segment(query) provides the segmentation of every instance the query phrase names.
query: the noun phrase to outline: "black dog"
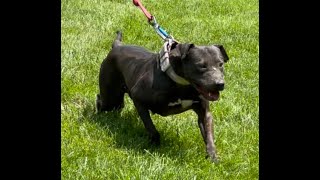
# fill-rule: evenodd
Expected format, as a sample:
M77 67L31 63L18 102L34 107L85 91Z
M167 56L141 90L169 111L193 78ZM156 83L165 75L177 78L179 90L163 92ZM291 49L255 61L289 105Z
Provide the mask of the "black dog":
M127 46L121 44L122 34L118 31L117 36L108 55L101 65L99 79L100 94L98 94L96 104L98 112L116 110L121 110L124 106L124 93L128 93L131 98L144 125L149 134L152 143L160 144L160 136L150 117L149 110L154 113L164 116L181 113L192 108L198 116L198 124L205 143L207 153L213 161L217 161L216 149L214 143L213 133L212 129L213 123L213 117L209 110L209 101L216 101L219 97L219 91L224 90L224 64L229 59L222 45L202 46L196 46L192 44L184 44L176 43L172 44L170 51L169 58L173 75L168 76L168 73L161 71L159 63L160 55L155 53L151 53L143 48L135 46Z

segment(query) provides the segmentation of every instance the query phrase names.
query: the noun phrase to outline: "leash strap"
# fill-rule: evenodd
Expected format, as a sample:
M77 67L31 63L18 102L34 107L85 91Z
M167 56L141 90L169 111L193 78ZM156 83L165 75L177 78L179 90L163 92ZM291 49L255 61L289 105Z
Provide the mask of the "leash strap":
M173 39L171 40L175 41L173 37L168 34L157 22L155 17L150 14L142 4L140 1L141 0L133 0L133 3L134 5L139 7L147 18L150 25L153 26L154 29L159 36L164 40L169 39Z
M164 44L162 49L161 49L159 53L160 57L160 66L162 71L165 72L170 66L169 58L169 54L171 47L171 46L173 43L171 39L167 39L169 40L166 40Z
M176 42L176 43L180 43L177 41L170 35L157 23L156 18L149 13L139 0L133 0L134 5L139 7L147 18L149 23L154 29L159 36L165 41L163 47L159 52L160 58L159 60L161 71L165 72L172 80L179 84L184 85L189 85L190 83L186 80L175 73L170 63L169 58L169 53L171 49L172 44Z
M141 0L133 0L133 3L134 5L139 7L148 19L149 23L152 19L152 16L145 8L140 1Z

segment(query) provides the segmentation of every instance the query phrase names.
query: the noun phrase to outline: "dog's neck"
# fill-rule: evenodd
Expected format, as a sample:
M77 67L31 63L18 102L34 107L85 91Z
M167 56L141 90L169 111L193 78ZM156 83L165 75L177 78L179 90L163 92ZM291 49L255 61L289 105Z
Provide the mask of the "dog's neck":
M161 71L165 72L172 80L178 84L183 85L188 85L190 84L187 80L183 78L183 71L177 67L181 67L181 58L171 54L170 52L171 48L174 55L176 50L174 47L178 44L177 43L173 43L170 41L166 41L164 44L163 48L160 50L159 55L159 63Z
M165 72L172 80L178 84L183 85L190 85L190 83L184 78L183 77L183 72L181 68L177 68L180 67L181 67L181 59L179 59L175 57L169 57L169 61L170 65L168 69Z
M177 75L182 76L180 77L184 77L184 74L181 67L182 67L182 62L180 57L170 56L169 59L170 64Z

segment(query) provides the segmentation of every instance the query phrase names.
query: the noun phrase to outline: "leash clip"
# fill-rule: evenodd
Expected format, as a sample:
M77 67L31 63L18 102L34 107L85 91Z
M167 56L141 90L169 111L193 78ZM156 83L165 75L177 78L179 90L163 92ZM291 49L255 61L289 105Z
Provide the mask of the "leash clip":
M157 22L155 17L153 15L151 19L149 22L149 24L153 27L156 32L162 39L166 41L166 39L173 39L173 37L171 36L162 28L160 26Z

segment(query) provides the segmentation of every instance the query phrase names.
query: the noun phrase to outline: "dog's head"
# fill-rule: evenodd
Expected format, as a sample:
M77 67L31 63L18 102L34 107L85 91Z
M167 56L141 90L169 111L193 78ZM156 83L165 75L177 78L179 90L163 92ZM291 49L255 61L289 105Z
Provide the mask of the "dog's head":
M179 73L194 86L201 95L208 100L213 101L218 100L219 96L219 91L222 91L224 88L224 65L229 59L227 53L222 45L202 46L196 46L192 44L176 44L172 49L170 53L170 57L174 57L173 62L180 58L180 62L178 68Z

